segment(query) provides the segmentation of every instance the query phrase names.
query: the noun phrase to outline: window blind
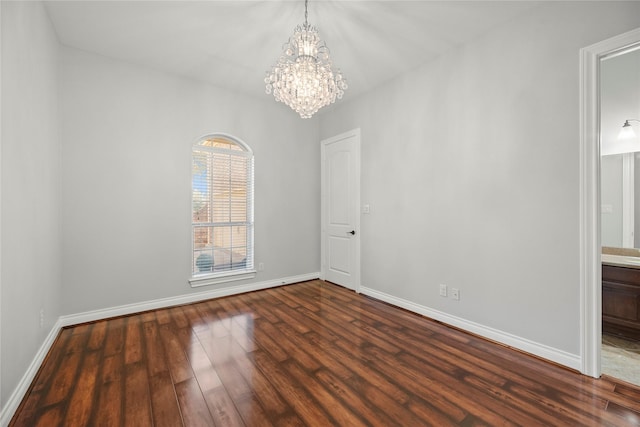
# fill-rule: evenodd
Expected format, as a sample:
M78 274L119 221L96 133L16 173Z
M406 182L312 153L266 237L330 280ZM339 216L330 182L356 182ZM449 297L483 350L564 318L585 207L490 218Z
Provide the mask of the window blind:
M227 136L212 136L201 140L194 144L192 154L192 240L193 244L192 269L192 276L234 274L253 270L253 156L250 150L242 143Z

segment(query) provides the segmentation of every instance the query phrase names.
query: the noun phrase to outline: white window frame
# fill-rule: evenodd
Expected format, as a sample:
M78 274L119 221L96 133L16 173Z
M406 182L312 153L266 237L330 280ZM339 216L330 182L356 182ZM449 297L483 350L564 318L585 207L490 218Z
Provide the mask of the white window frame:
M236 137L225 133L212 133L197 139L192 145L191 164L191 178L190 189L191 193L190 204L191 228L190 226L191 241L189 258L190 262L190 275L189 282L192 287L197 287L242 280L250 279L256 277L256 271L254 267L254 214L253 210L254 202L254 159L253 152L249 146L243 141ZM243 224L247 226L247 264L245 268L233 270L227 270L219 272L196 274L193 267L195 261L193 259L195 250L194 233L196 224L193 220L193 209L194 179L193 166L194 154L196 151L223 152L229 153L229 150L199 145L203 141L214 138L221 138L229 141L240 147L243 150L241 155L250 159L250 169L247 178L247 221ZM238 225L229 221L228 225ZM239 154L240 152L233 151L232 154Z

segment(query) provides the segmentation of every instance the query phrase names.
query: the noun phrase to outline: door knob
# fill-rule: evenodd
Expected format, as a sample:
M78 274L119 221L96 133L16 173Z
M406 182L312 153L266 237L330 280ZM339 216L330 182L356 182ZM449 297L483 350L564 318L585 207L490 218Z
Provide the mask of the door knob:
M355 230L351 230L353 231L347 232L347 234L355 235Z

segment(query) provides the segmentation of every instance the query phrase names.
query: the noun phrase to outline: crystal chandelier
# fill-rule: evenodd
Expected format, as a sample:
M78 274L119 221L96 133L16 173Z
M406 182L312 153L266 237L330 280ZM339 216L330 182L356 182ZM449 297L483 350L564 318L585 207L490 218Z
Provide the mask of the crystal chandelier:
M317 28L309 25L307 21L307 6L308 0L305 0L305 20L303 26L298 25L294 30L294 35L283 45L283 52L278 61L267 74L265 81L267 94L273 93L276 101L283 102L299 114L301 118L309 118L321 108L335 102L336 98L340 100L348 86L339 70L333 71L328 49L324 42L319 37Z

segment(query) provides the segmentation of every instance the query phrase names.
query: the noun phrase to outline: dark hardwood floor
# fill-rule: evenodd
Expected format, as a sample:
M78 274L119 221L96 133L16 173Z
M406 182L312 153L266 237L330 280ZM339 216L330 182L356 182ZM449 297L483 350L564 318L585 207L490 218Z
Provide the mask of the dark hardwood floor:
M319 280L66 328L62 331L12 421L11 426L303 426L415 426L430 425L613 426L640 425L640 389L609 379L593 379L388 305Z

